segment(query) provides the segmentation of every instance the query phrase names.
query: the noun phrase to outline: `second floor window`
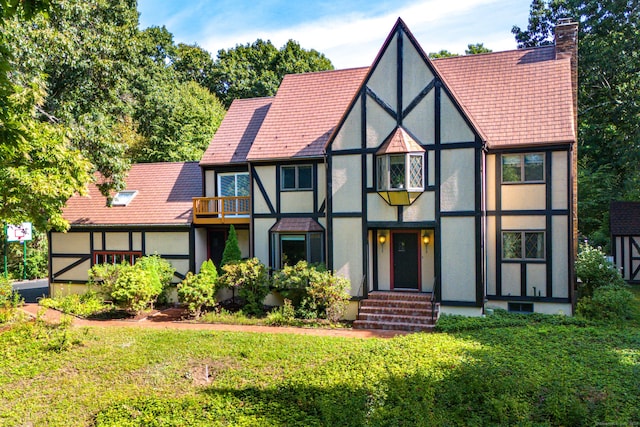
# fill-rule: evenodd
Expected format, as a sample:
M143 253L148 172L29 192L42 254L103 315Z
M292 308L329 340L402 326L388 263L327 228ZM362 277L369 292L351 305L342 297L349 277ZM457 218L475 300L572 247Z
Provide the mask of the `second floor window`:
M508 154L502 155L502 183L537 183L544 182L544 154L540 153L531 153L529 154Z
M281 166L281 190L310 190L313 188L312 167L311 165L290 165L290 166Z

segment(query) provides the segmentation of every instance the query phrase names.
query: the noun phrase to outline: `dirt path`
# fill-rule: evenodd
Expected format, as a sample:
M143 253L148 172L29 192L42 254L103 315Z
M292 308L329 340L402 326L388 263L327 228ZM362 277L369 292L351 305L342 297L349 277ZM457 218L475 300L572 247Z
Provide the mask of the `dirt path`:
M407 332L400 331L370 330L338 329L283 327L277 327L250 325L215 324L195 323L175 320L174 312L170 309L140 320L89 320L73 317L72 325L76 327L131 327L180 330L207 330L241 332L268 333L275 334L279 333L321 336L329 336L359 338L389 338L399 335L403 335ZM62 315L58 310L46 309L42 317L46 321L52 323L59 323ZM21 309L34 318L42 308L36 304L25 304Z

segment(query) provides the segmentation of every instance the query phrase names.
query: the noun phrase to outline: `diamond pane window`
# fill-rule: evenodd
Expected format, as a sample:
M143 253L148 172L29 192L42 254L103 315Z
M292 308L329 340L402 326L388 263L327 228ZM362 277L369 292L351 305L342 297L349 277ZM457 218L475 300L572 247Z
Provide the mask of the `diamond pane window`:
M503 259L520 259L522 256L522 234L519 232L503 232Z
M502 232L502 240L503 246L502 251L504 260L540 260L545 258L545 253L544 232L533 231L529 232L519 231Z
M401 189L405 188L406 181L405 176L406 169L405 162L405 155L391 155L390 158L390 165L389 169L390 179L390 188L395 189Z
M525 259L544 259L544 233L540 232L525 232Z
M410 163L410 168L409 166L410 173L410 177L409 188L423 189L423 155L409 155Z

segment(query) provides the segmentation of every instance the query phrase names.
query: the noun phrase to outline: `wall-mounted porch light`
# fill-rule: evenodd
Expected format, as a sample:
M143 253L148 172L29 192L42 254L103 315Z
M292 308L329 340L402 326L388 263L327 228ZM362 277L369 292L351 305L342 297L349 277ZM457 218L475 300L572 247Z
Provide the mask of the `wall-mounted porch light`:
M378 241L380 244L383 251L384 248L384 244L385 244L387 239L385 234L380 234L378 237Z
M426 245L428 245L430 242L430 238L428 234L424 234L422 237L422 242Z

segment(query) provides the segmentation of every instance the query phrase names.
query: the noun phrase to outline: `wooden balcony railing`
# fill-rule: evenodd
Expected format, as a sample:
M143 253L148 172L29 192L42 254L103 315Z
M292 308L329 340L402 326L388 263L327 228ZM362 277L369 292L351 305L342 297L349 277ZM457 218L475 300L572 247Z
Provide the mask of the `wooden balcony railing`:
M193 220L195 224L234 224L249 223L250 219L250 200L249 196L244 196L240 197L205 197L193 198Z

